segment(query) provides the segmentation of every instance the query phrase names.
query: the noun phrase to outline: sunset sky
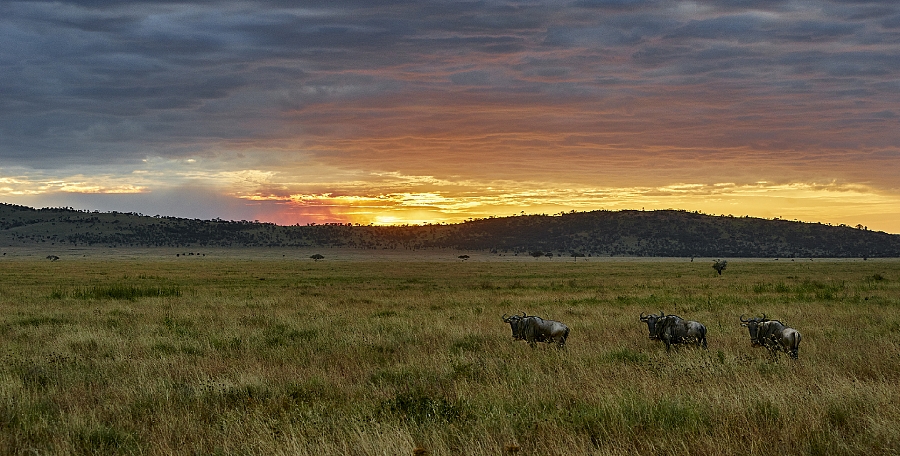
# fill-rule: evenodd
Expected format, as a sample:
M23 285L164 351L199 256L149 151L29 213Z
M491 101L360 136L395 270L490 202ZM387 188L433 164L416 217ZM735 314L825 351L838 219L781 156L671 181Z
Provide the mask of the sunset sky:
M672 209L850 225L900 234L900 2L855 0L720 0L422 1L361 0L345 1L176 1L0 1L0 202L195 218L269 221L281 224L336 222L388 224L459 222L470 218L607 209Z

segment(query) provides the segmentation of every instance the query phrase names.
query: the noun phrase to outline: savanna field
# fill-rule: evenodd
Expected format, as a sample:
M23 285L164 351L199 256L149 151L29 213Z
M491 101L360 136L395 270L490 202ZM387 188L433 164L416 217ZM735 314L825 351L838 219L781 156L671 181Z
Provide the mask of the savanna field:
M702 260L575 261L565 258L513 261L329 260L197 256L129 258L0 259L0 455L120 454L377 455L539 455L900 454L900 260L731 260L721 276ZM710 350L681 346L667 354L662 343L650 340L639 314L663 311L705 323ZM798 362L751 346L738 317L764 314L802 332ZM565 349L514 341L502 315L523 312L565 322L572 329Z

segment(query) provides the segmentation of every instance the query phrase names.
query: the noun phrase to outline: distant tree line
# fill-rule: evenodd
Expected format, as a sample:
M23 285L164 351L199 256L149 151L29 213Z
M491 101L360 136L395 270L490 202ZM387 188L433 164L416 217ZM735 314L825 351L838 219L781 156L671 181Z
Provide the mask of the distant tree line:
M450 249L487 251L495 254L556 256L759 257L900 257L900 236L858 228L745 217L713 216L683 211L601 211L479 219L459 224L412 226L352 226L348 224L330 224L281 226L261 222L187 219L114 212L108 213L77 211L68 208L36 209L0 203L0 242L25 245L40 243L95 246L188 247L344 247L362 249Z

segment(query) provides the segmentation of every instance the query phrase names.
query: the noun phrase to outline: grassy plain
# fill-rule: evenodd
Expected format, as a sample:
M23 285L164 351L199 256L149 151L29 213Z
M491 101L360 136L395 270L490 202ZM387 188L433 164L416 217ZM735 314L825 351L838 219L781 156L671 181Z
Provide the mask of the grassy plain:
M821 454L897 454L900 450L900 261L731 261L721 277L704 261L594 261L550 260L462 262L367 260L341 261L267 258L162 257L139 259L85 257L54 261L20 258L0 259L0 454L161 454L430 455ZM801 330L800 360L771 359L763 349L753 349L737 317L765 313ZM661 343L650 341L638 314L661 311L706 323L710 350L681 347L667 355ZM522 311L565 322L572 329L566 350L514 341L500 315Z

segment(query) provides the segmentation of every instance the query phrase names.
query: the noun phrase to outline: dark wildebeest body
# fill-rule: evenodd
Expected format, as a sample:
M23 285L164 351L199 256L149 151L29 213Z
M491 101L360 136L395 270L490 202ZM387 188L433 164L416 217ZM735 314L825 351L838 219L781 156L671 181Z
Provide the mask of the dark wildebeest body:
M529 316L522 319L525 340L533 347L536 342L556 343L559 348L564 347L570 331L566 325L560 322L551 320L546 320L536 316Z
M740 319L743 326L748 328L752 346L762 346L769 350L772 355L776 356L778 351L782 351L788 354L792 359L798 359L799 353L799 344L801 340L801 334L795 329L787 326L777 320L769 320L764 313L762 318L753 318L746 320L741 315Z
M526 340L526 333L527 319L536 318L540 319L540 317L533 316L529 316L524 312L520 315L513 315L508 317L504 314L502 320L506 323L510 324L511 329L514 340ZM535 337L537 342L543 342L546 338L544 334L537 334Z
M526 341L533 347L536 342L557 343L558 347L564 347L570 331L566 325L560 322L551 320L545 320L539 317L533 316L523 319Z
M706 335L707 331L704 325L696 321L686 320L674 315L663 316L659 317L654 326L656 338L662 340L665 344L668 352L672 344L695 343L699 346L708 349Z

